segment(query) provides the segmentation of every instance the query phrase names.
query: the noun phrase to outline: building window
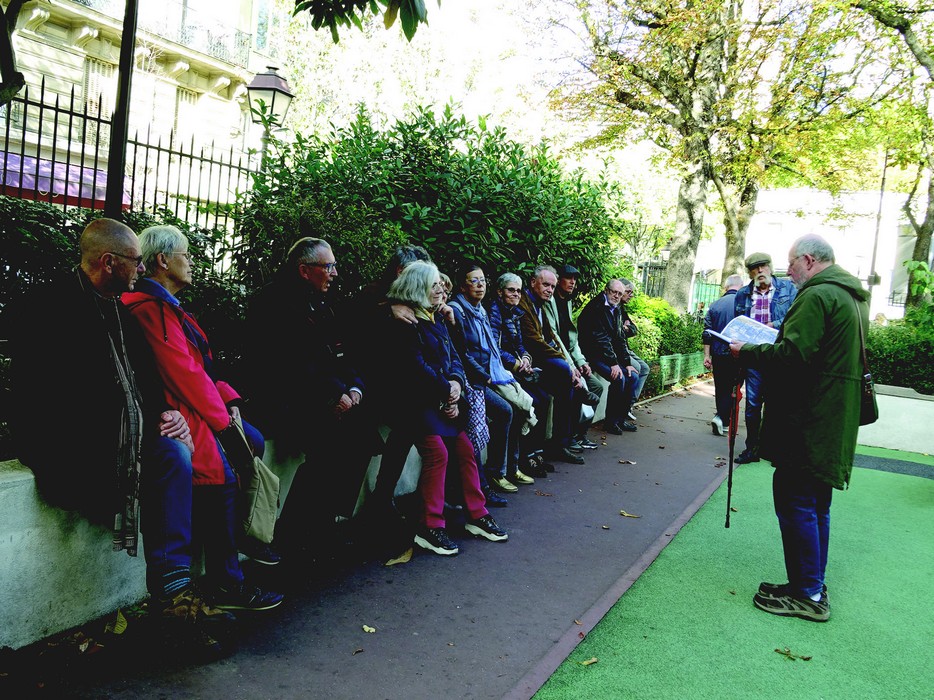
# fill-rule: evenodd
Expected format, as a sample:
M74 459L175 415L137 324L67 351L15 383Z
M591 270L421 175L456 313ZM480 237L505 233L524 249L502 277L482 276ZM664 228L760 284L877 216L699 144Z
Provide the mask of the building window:
M176 92L176 108L174 130L179 142L184 145L188 145L197 132L196 127L198 123L197 110L198 94L193 91L179 87Z
M85 102L85 112L89 118L86 124L86 132L85 139L87 143L105 145L109 142L110 124L115 106L117 87L117 66L89 57L86 62L86 70L84 90Z

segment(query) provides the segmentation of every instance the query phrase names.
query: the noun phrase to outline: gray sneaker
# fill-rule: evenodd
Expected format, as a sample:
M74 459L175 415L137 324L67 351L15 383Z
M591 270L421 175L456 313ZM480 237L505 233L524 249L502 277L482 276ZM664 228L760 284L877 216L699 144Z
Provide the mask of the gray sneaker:
M807 597L801 598L787 594L775 596L768 596L757 593L753 599L754 605L761 610L775 615L796 617L817 622L824 622L830 619L830 606L826 595L822 595L820 601L814 601Z

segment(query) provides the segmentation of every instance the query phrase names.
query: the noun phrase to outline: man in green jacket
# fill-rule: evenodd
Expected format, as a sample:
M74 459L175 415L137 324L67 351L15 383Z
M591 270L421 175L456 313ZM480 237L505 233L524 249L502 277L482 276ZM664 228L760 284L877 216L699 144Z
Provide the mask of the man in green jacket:
M832 489L844 489L850 479L859 425L861 380L863 372L860 330L868 325L868 295L858 279L835 264L832 247L821 237L811 233L796 240L789 253L788 272L799 291L782 324L774 345L731 344L731 352L743 365L760 367L765 377L765 409L760 453L773 464L773 500L781 531L788 584L762 583L754 597L755 606L769 613L825 622L831 615L825 583Z

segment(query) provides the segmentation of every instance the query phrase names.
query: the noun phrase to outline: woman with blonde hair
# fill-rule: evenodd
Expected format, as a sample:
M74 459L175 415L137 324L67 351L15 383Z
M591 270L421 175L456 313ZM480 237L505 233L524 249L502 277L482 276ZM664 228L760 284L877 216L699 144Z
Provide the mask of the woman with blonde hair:
M391 303L405 304L412 308L417 320L415 324L392 324L388 346L394 354L396 393L399 403L396 418L411 431L423 463L418 489L422 501L421 522L414 539L418 546L441 555L456 555L460 549L448 536L444 514L445 476L450 461L459 470L468 520L464 528L471 534L494 542L507 541L508 535L489 515L480 485L473 446L465 431L466 409L462 396L466 383L461 362L453 346L444 318L436 312L443 299L444 286L437 268L431 263L417 261L407 266L391 287L388 296Z

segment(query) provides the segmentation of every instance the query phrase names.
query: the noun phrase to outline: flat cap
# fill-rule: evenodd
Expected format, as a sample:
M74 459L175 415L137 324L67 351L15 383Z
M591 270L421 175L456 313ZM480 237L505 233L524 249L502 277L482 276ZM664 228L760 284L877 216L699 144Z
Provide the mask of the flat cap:
M745 260L745 265L747 269L750 269L764 264L770 267L772 266L772 260L769 254L765 253L757 252L748 256Z
M578 269L568 264L566 264L558 268L558 277L571 277L575 278L579 277L580 273Z

